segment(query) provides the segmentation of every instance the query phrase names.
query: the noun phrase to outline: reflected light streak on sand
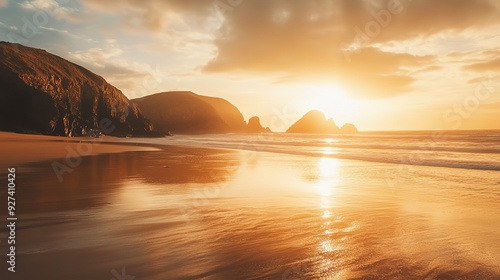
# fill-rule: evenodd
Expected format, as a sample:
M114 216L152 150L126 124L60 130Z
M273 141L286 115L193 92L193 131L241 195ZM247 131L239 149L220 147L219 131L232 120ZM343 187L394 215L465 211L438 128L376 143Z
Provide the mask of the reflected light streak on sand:
M337 223L332 223L333 213L331 209L333 200L334 202L339 191L338 186L340 181L339 178L340 174L339 170L340 164L338 160L333 158L323 157L318 162L319 175L317 183L316 183L320 200L320 208L322 209L320 213L321 222L321 228L323 229L323 233L318 241L318 250L321 256L321 260L316 268L316 274L321 274L326 271L328 271L335 267L335 264L330 255L341 249L341 244L337 244L332 237L333 233L339 230L335 228ZM333 153L333 149L328 147L323 149L323 154L328 155Z
M319 176L317 186L318 192L322 198L326 198L330 199L334 192L335 188L339 181L338 178L339 172L338 167L339 169L339 163L337 159L324 157L320 159L319 166ZM324 206L324 203L320 204Z
M321 149L321 153L324 155L329 155L338 154L338 152L339 154L338 149L337 149L330 147L325 147Z

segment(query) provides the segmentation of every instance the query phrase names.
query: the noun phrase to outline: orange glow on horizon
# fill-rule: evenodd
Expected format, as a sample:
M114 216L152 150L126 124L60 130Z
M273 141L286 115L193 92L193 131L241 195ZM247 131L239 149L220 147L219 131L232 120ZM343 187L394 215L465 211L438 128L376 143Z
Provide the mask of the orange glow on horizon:
M304 102L303 111L316 110L323 112L327 118L331 118L335 121L337 125L342 125L343 121L352 119L359 114L362 113L360 102L349 97L346 91L338 85L334 84L328 84L324 85L318 85L306 86L305 91L310 94L310 98ZM336 122L341 119L340 123Z

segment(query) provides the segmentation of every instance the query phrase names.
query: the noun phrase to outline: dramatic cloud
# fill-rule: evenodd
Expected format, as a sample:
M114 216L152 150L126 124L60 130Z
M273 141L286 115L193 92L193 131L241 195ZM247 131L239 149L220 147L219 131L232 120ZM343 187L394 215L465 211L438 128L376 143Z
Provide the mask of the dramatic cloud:
M131 33L163 38L163 43L157 45L162 48L177 48L187 45L190 51L199 39L193 40L193 34L199 33L196 38L203 38L203 44L211 44L213 52L211 57L207 56L210 52L204 53L206 63L201 68L204 73L249 73L255 75L281 75L280 81L322 80L335 81L347 89L353 97L384 98L410 92L418 74L443 69L433 56L418 56L409 48L398 49L398 44L421 44L441 34L458 34L498 26L499 3L492 0L443 0L439 1L383 0L378 1L360 0L150 0L87 0L81 2L84 8L80 18L84 15L90 19L98 15L108 15L106 20L100 20L100 32L114 38L115 34ZM27 9L34 8L55 10L64 8L54 0L25 0L20 5ZM200 34L210 34L205 39Z
M100 15L109 15L108 20L100 20L101 28L110 34L116 34L134 30L140 33L164 38L159 47L175 50L188 46L187 51L195 49L194 44L212 44L214 52L211 58L205 54L207 60L202 69L205 73L248 73L256 75L269 74L281 75L280 81L322 80L335 81L347 89L353 97L384 98L410 92L418 74L444 69L434 56L417 55L408 48L397 48L400 43L421 44L440 34L460 34L497 26L500 22L498 17L500 4L492 0L444 0L438 1L382 0L378 1L360 0L243 0L239 1L215 0L107 0L87 0L81 2L83 11L80 16L86 15L89 19ZM26 0L19 3L20 8L31 10L39 9L53 11L56 15L72 14L76 10L55 0ZM88 49L85 54L72 53L73 57L87 63L104 63L117 57L101 57L98 49ZM473 71L494 71L499 68L497 59L487 62L480 60L470 62L462 69ZM462 52L448 56L458 60L468 55ZM207 29L207 23L213 24L218 22L215 28ZM202 34L211 34L204 38Z
M342 1L319 1L256 0L244 2L232 12L225 13L225 21L215 41L218 51L214 59L205 66L204 70L208 72L229 72L280 73L294 75L314 75L338 80L347 87L356 89L353 95L371 97L387 97L403 93L408 90L413 78L402 69L437 69L435 65L424 65L433 61L430 57L424 59L406 54L382 52L372 46L406 40L424 39L443 32L461 32L465 30L496 25L500 22L498 5L491 1L444 0L440 1L399 1L395 0L377 1L346 0ZM371 89L368 93L362 88Z

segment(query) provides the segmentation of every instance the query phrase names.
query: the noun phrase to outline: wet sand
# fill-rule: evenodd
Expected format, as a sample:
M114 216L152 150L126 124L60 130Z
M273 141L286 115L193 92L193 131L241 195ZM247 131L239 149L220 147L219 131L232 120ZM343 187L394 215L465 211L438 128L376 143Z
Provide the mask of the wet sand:
M100 211L110 206L122 208L128 206L117 203L125 185L135 181L158 186L179 185L184 188L167 191L182 193L191 189L191 185L208 185L227 180L238 166L238 159L233 152L210 149L125 143L111 137L102 139L72 138L0 133L0 166L5 169L0 174L5 174L8 167L16 167L16 215L19 220L16 227L17 251L16 273L9 273L4 264L0 271L0 279L112 279L122 279L122 265L135 258L143 259L143 251L135 257L133 251L123 251L122 247L132 249L141 238L136 235L145 235L153 228L145 223L146 231L141 230L121 237L114 236L106 230L121 231L121 226L111 221L105 222L114 211ZM81 162L69 172L64 173L61 181L56 175L52 166L55 161L65 164L69 150L77 151L81 143L91 143L92 150L81 157ZM142 219L146 220L155 216L153 209L158 202L142 199L139 190L136 195L128 195L127 199L132 202L131 208L140 207L144 210L133 223L140 224ZM6 243L7 231L4 226L0 230L0 261L5 264L7 248ZM171 215L180 220L174 223L185 223L186 210L170 209ZM6 188L0 188L0 196L6 198ZM95 239L95 233L102 234L102 240ZM87 223L89 217L97 218L100 222L91 218L94 222ZM168 229L168 223L162 224L161 229ZM79 235L77 239L67 237L74 234ZM179 203L174 200L162 203ZM117 240L122 245L112 244ZM6 220L2 212L2 221ZM71 153L72 161L75 155Z
M383 176L393 166L335 159L173 146L164 146L158 150L129 150L118 153L102 153L87 157L60 181L52 168L53 157L37 158L43 161L18 164L17 173L18 228L17 271L14 275L0 269L0 279L101 279L105 280L208 279L499 279L500 271L498 267L500 251L497 235L500 215L497 198L500 194L488 178L495 178L492 171L469 171L423 167L413 170L421 179L431 178L423 184L412 177L398 179L396 187L387 185ZM5 263L5 243L1 242L0 262ZM75 143L55 141L58 150ZM2 242L7 233L3 228L0 232ZM115 144L121 147L136 147L130 144ZM481 188L481 192L470 190L471 186ZM1 188L0 195L5 198L5 188ZM26 142L34 145L38 139Z
M35 135L20 134L4 132L0 132L0 169L3 173L6 168L14 167L17 165L30 162L38 162L51 159L65 159L68 157L72 158L80 156L88 156L106 153L118 153L130 151L154 151L159 149L152 147L133 145L126 145L118 143L117 138L105 136L101 138L95 138L79 137L75 138Z

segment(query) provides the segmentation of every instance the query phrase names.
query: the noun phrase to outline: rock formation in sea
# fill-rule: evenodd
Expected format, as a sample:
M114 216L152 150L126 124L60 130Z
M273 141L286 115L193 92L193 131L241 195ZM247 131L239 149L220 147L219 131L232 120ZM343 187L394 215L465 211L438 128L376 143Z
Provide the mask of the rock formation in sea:
M351 124L347 124L340 128L336 125L332 118L327 119L324 113L316 110L312 110L307 113L300 119L289 128L286 132L289 133L300 133L323 134L351 133L356 133L357 131L356 127Z
M358 133L358 129L353 124L347 123L341 127L340 132L343 134L353 134Z
M271 133L271 132L270 128L266 127L265 128L261 125L260 120L260 118L256 116L250 118L246 127L245 132L248 133Z
M141 113L137 106L128 100L126 96L118 89L111 85L103 78L80 66L42 50L5 42L0 42L0 130L18 132L65 136L81 136L82 132L105 127L105 134L120 136L157 136L152 125Z

